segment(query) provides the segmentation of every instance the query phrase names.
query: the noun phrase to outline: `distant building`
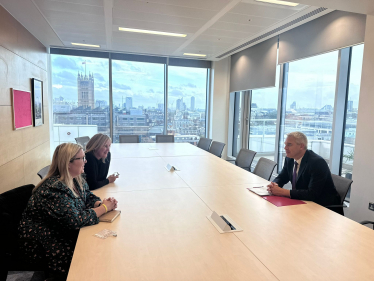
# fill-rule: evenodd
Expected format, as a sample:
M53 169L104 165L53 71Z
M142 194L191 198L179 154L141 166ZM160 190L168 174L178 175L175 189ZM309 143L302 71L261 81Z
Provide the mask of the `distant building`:
M159 110L163 111L164 109L164 104L160 103L158 105L158 110Z
M296 101L294 101L290 106L291 109L296 109L297 108L296 103Z
M94 78L93 74L89 73L88 77L85 73L85 75L78 73L77 81L78 87L78 107L86 108L90 107L92 109L96 108L95 107L94 96Z
M348 111L352 111L353 109L353 101L351 100L349 100L347 104L347 109Z
M99 107L104 108L108 106L108 105L107 101L103 100L96 100L95 105L97 107Z
M256 103L252 103L251 106L252 109L257 108L258 108L258 107Z
M141 109L130 109L130 115L142 115L143 114L143 110Z
M176 109L179 110L183 110L181 109L183 102L183 96L181 99L177 99L176 105Z
M133 107L132 102L132 97L126 97L126 109L129 110Z
M195 98L193 95L191 98L191 103L190 110L193 111L195 110Z

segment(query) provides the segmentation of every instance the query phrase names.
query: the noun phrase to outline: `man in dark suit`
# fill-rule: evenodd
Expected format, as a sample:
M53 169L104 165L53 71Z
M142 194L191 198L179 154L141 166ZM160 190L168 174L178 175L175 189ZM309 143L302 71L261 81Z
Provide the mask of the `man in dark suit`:
M312 151L307 149L307 138L302 132L294 132L287 135L285 143L285 147L286 156L283 168L281 172L268 187L269 192L276 196L283 196L301 200L312 201L323 206L340 205L340 197L334 185L329 168L326 162L323 158ZM291 180L292 185L292 190L288 190L281 188ZM342 208L329 208L343 215Z

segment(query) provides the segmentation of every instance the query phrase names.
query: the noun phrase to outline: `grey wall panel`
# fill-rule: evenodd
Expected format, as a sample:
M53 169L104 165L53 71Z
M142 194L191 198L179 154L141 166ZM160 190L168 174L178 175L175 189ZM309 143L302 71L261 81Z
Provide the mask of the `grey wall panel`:
M359 14L340 11L335 11L330 13L284 33L279 35L279 57L278 62L283 63L305 58L354 45L364 42L366 21L366 15Z
M276 79L277 51L278 37L275 37L241 51L231 56L230 90L229 92L269 87L274 87Z

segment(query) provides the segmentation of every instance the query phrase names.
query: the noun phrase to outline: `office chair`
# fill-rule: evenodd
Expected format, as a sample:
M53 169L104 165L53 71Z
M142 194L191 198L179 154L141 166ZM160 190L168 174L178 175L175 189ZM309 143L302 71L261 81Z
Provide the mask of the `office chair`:
M29 199L35 186L32 184L25 185L0 194L0 218L1 222L5 227L0 233L0 262L2 270L1 271L2 276L6 276L9 271L47 271L47 262L42 258L40 262L36 263L31 263L26 259L23 256L19 248L19 244L27 240L19 238L18 229L22 214L26 207ZM36 252L35 254L41 257L45 257L45 253L41 245L37 245Z
M156 135L156 143L174 143L174 135Z
M197 147L198 147L206 151L209 151L209 148L211 144L212 140L213 139L204 138L200 138L199 143L198 141Z
M374 231L374 222L372 221L363 221L359 223L363 225L370 224L372 224L373 225L373 229Z
M340 175L331 174L334 185L340 197L340 205L330 205L325 207L328 208L334 211L343 215L344 215L344 213L343 208L347 207L344 203L345 198L353 182L352 180L344 177L338 176Z
M221 158L222 152L224 148L225 144L220 142L214 141L213 141L210 147L209 152L215 155L220 158Z
M75 138L77 144L81 145L84 151L85 151L87 143L89 142L90 138L91 137L85 136L81 137Z
M250 171L251 169L251 165L255 156L257 152L243 148L239 151L235 161L236 166L237 166L246 170Z
M42 180L48 173L50 166L51 165L49 165L45 167L40 170L37 174Z
M119 135L119 143L139 143L139 135Z
M277 165L277 163L276 162L266 158L262 157L261 157L257 163L257 164L253 172L253 174L254 174L265 179L269 181L272 175L274 169Z

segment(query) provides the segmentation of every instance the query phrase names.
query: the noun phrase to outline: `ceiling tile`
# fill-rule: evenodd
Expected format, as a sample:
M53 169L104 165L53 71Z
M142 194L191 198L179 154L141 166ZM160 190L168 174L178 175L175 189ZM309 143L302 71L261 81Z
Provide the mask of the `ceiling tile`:
M212 28L216 29L232 31L236 31L252 33L256 33L260 31L265 28L258 26L246 25L238 24L223 22L216 22L213 26L212 24Z
M230 12L230 13L234 13L239 14L251 16L251 15L256 16L261 15L261 16L280 20L285 18L299 11L290 8L276 7L276 5L268 5L254 4L244 3L240 3L234 7Z
M89 14L93 15L102 16L104 15L104 11L103 7L87 5L83 5L79 4L62 2L58 1L40 0L34 0L36 5L42 10L45 11L54 11L71 12L85 14Z
M261 15L253 16L231 13L227 13L218 21L221 22L225 22L250 25L258 26L267 27L278 22L280 20L271 18L263 17Z

